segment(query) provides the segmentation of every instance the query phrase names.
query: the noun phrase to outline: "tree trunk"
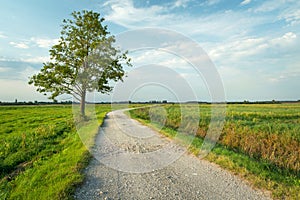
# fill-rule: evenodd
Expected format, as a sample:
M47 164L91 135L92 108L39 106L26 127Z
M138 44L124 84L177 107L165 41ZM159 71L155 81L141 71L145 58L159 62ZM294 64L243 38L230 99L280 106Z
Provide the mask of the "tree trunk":
M83 93L82 93L80 105L80 112L82 117L85 117L85 101L86 97L86 93L85 89Z

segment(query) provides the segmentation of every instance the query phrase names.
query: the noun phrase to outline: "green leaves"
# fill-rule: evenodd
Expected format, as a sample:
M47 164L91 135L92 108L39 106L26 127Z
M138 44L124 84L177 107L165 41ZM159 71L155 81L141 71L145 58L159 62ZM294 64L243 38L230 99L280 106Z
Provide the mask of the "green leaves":
M58 96L65 93L73 95L77 100L85 100L86 91L91 91L96 90L102 93L111 91L109 80L117 81L122 79L124 75L123 67L121 63L130 66L130 58L127 57L127 52L122 52L113 46L115 40L114 36L110 36L106 26L101 25L105 18L100 18L100 14L96 12L84 10L80 12L76 11L71 14L73 19L63 19L60 41L49 50L51 62L44 63L43 67L40 72L29 79L29 84L33 84L38 87L37 91L44 93L49 91L51 94L50 98L53 99Z

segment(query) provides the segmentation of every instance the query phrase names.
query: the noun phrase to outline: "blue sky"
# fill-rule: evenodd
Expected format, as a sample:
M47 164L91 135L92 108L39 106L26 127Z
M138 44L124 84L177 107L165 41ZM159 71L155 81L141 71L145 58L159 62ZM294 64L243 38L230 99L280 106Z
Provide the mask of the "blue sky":
M35 92L35 88L27 84L29 76L38 72L44 62L49 60L49 48L58 41L60 34L62 20L70 17L71 12L85 9L97 11L105 18L110 32L115 35L125 31L149 27L164 28L176 31L188 37L199 44L208 55L214 64L223 82L227 101L253 100L300 100L300 1L296 0L271 0L267 1L249 0L204 0L200 1L192 0L184 0L166 1L150 0L146 1L128 0L119 1L115 0L102 1L54 0L18 0L12 1L0 0L1 5L0 10L0 101L13 101L17 99L21 101L36 100L47 100L47 97ZM206 84L191 71L187 63L182 62L178 59L157 51L142 51L131 55L136 66L152 63L162 64L174 67L191 84L196 93L198 100L209 100L209 91L196 90ZM145 87L145 91L140 90L137 100L169 97L156 95L153 91L149 92ZM99 95L97 100L107 101L111 97L106 95Z

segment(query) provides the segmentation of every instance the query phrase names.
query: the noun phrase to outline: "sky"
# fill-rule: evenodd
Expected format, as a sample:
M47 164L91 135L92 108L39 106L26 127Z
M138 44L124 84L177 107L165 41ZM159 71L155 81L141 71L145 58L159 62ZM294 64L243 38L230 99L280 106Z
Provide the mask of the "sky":
M209 65L220 78L226 101L296 100L300 100L300 0L269 0L265 1L253 0L174 0L170 1L148 0L110 0L106 1L90 0L81 1L77 0L13 0L0 0L0 101L46 101L47 97L35 91L35 87L27 84L28 78L39 71L45 62L49 61L49 51L52 46L57 43L60 36L62 20L71 18L70 14L74 11L91 10L101 13L111 34L118 36L130 31L147 28L152 28L157 35L141 37L141 43L147 40L148 44L155 44L164 33L164 29L170 31L170 41L174 41L173 48L163 48L163 42L156 48L149 49L145 48L129 52L134 67L126 69L128 77L124 79L124 83L117 83L116 88L111 95L90 94L88 98L94 98L95 101L128 100L142 101L147 100L190 101L188 100L208 101L212 99L212 83L207 80L207 75L196 70L191 64L190 60L183 56L186 52L191 51L187 43L192 42L202 48L203 52L199 50L199 58L204 55L211 61ZM136 85L131 88L124 89L127 83L131 83L138 77L145 82L135 81ZM176 43L179 37L186 37L185 43ZM70 100L69 96L64 95L57 100ZM163 79L168 82L159 83ZM131 38L130 42L136 39Z

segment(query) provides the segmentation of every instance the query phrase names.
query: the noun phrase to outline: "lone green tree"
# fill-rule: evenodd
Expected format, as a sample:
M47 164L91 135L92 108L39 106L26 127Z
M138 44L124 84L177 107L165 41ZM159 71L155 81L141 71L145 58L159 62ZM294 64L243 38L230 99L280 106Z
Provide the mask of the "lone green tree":
M115 39L107 30L107 26L101 25L105 18L100 18L100 14L92 11L84 10L80 12L72 12L72 19L64 19L62 26L61 36L57 44L53 46L50 51L50 62L44 63L40 72L30 78L29 83L37 87L37 91L46 94L51 93L49 99L53 99L62 94L70 94L80 102L80 114L85 117L85 105L87 92L91 92L96 90L102 93L109 93L112 89L109 82L121 80L124 75L123 65L130 65L130 58L127 57L127 52L123 52L113 46Z

